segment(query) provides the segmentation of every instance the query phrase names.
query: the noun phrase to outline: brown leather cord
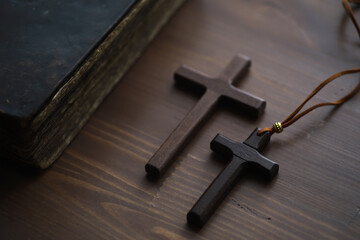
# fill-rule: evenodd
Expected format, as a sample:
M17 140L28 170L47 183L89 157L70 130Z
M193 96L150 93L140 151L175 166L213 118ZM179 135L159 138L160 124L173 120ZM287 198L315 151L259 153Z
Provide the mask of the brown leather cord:
M258 133L259 134L267 131L272 134L275 132L280 133L285 128L289 126L310 112L317 108L324 106L335 105L339 105L345 102L355 95L360 89L360 82L356 85L354 89L346 95L338 100L333 102L327 102L316 104L312 106L300 113L299 113L306 103L324 87L331 82L336 79L344 75L356 73L360 72L360 68L355 68L353 69L346 70L337 73L328 78L312 91L302 104L301 104L283 121L281 123L277 122L271 127L262 128ZM360 28L351 8L349 2L360 3L360 0L343 0L343 5L353 22L360 37Z
M350 2L356 3L360 3L360 0L342 0L343 5L345 9L350 17L359 35L360 38L360 27L355 17L351 7L349 3Z
M290 114L285 120L281 122L281 126L279 127L285 128L289 126L307 114L315 109L323 106L334 105L339 105L345 102L355 95L360 89L360 82L356 85L354 89L346 95L338 100L333 102L327 102L316 104L300 113L299 112L308 101L321 90L321 89L334 80L344 75L356 73L360 72L360 68L353 68L355 69L351 69L339 72L333 75L324 81L310 93L308 97L304 100L304 102L297 107L295 111ZM274 125L273 127L261 128L263 129L259 130L258 134L260 134L267 131L271 132L272 134L275 132Z

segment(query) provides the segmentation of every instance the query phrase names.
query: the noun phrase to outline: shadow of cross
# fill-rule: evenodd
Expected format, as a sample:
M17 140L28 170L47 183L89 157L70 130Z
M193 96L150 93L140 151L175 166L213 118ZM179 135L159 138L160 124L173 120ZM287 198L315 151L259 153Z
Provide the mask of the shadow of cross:
M201 228L209 218L236 183L238 178L247 167L251 165L262 171L265 177L270 180L275 177L278 172L279 165L263 156L260 153L270 140L271 135L268 131L258 136L259 129L257 127L244 143L233 142L233 141L219 134L211 141L211 149L215 152L231 159L228 164L215 179L194 205L187 215L187 220L189 225L194 227Z
M204 88L205 92L201 98L197 103L165 141L148 162L145 167L146 172L150 178L155 179L160 178L169 167L190 139L199 129L206 120L216 108L220 100L226 103L230 103L240 108L246 113L256 117L262 114L266 104L264 100L233 86L234 81L244 76L248 70L251 64L250 59L242 55L236 55L228 65L222 72L219 77L215 78L207 76L202 73L182 65L175 73L175 81L179 84L192 88Z

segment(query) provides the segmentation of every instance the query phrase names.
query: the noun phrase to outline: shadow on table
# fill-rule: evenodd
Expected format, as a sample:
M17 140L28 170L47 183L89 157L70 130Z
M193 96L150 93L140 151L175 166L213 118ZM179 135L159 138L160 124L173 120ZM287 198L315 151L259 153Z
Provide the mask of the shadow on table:
M0 162L0 199L10 194L17 189L22 188L35 181L41 176L46 172L37 168L31 167L17 163L12 162L9 160L1 157Z

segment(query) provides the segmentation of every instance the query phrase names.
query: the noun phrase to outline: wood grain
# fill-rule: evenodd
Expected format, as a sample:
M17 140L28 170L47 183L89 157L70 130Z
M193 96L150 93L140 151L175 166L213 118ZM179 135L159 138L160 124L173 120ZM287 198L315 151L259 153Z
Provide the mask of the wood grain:
M319 109L287 129L281 135L276 135L262 154L280 164L279 175L267 185L250 174L238 183L201 231L193 231L186 226L186 214L202 193L224 166L220 158L210 152L209 143L218 132L236 141L242 141L255 126L267 126L286 117L323 79L340 70L356 67L359 63L358 38L339 1L289 1L271 0L240 1L192 0L184 5L105 101L58 161L48 171L37 173L1 162L0 173L0 234L3 239L358 239L360 232L360 161L360 121L359 94L341 107ZM253 64L248 76L238 87L268 101L264 116L255 121L227 109L218 110L184 150L178 160L158 183L147 181L143 167L160 145L197 101L197 97L174 88L172 75L181 63L215 76L234 54L239 52L250 57ZM337 99L357 83L359 77L353 76L333 83L315 98L313 102ZM359 19L359 12L354 12Z

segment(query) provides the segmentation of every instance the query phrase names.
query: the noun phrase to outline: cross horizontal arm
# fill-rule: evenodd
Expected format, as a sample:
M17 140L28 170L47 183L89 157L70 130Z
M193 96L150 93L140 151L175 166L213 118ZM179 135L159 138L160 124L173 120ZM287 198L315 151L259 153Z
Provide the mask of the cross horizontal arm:
M226 89L224 89L222 96L222 101L226 103L226 104L230 104L241 111L246 112L250 115L253 116L257 117L261 115L264 111L266 106L266 101L261 98L258 97L247 92L241 90L232 86L228 86L230 87Z
M272 179L277 173L279 168L278 164L271 160L261 155L258 151L251 147L243 143L235 142L219 134L212 140L211 145L212 150L223 155L228 156L234 155L244 160L250 164L254 164L263 169L265 173L267 178Z

